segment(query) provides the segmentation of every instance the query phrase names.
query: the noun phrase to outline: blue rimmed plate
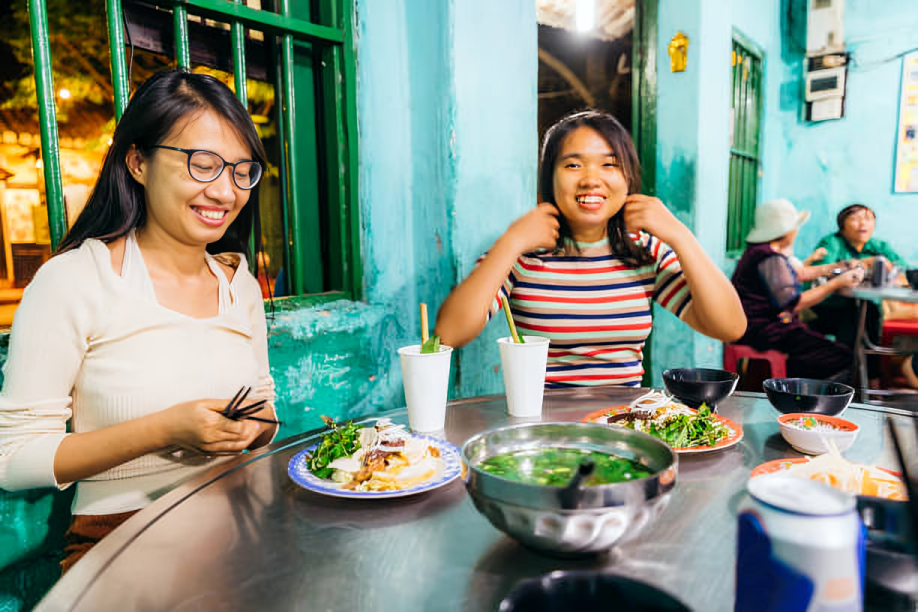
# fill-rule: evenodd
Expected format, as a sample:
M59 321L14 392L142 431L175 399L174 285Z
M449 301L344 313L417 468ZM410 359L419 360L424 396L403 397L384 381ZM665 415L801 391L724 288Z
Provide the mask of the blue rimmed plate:
M363 492L341 489L342 485L326 479L318 478L308 470L307 456L315 450L318 444L310 446L292 457L288 465L288 474L293 481L305 489L321 494L335 497L369 499L397 498L416 494L442 487L459 477L462 471L462 463L459 449L451 443L434 437L412 434L412 437L424 440L431 446L437 448L440 454L439 467L434 475L428 479L411 487L392 491L371 491Z

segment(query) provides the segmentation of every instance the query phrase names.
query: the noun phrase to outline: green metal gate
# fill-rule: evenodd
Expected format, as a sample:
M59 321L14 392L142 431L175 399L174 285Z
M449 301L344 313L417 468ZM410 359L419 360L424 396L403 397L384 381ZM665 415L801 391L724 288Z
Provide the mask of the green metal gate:
M760 161L760 135L763 83L763 67L764 55L761 49L734 30L732 58L733 73L731 106L732 114L728 203L727 234L726 245L728 255L736 255L742 252L745 246L745 236L752 227L758 192Z
M314 301L361 297L362 277L359 254L356 146L357 140L355 63L353 41L353 0L276 0L273 11L247 7L242 0L148 0L144 3L172 11L174 35L174 60L177 67L191 68L188 20L189 14L230 24L235 90L243 105L247 105L245 27L276 37L277 81L274 85L279 112L278 129L281 153L280 173L285 240L284 257L290 295L324 293ZM41 134L41 148L52 248L57 246L67 229L60 161L46 0L28 0L35 76ZM125 47L125 24L122 0L106 0L115 118L120 119L130 97Z

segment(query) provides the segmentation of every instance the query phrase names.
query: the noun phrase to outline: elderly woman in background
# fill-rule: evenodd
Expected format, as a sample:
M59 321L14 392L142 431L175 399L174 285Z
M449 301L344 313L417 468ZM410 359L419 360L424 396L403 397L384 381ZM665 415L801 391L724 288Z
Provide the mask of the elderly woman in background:
M821 239L817 246L815 256L822 255L825 261L856 260L870 268L879 256L885 259L887 268L894 266L901 268L907 267L907 263L886 242L872 237L876 224L876 214L864 204L855 203L842 209L837 216L838 231ZM820 333L832 335L840 342L850 347L854 347L858 325L858 307L856 301L842 296L831 296L823 302L811 308L816 318L807 324ZM866 331L874 342L878 340L881 323L880 310L871 303L867 309ZM879 360L868 359L869 378L876 379L879 375Z
M756 208L755 225L747 237L747 248L737 266L732 279L742 302L748 323L746 332L739 343L749 345L758 350L774 349L788 355L787 366L788 376L826 379L843 380L850 376L853 356L850 348L810 329L799 318L798 313L821 302L840 288L857 285L863 278L863 270L859 268L847 270L821 285L803 291L798 274L786 253L791 252L799 228L809 217L809 212L798 212L789 200L779 199L763 203Z
M860 260L871 266L874 259L881 256L886 259L890 266L906 267L906 263L886 242L872 237L876 226L876 216L873 210L863 204L856 203L843 208L837 215L838 231L821 239L816 248L817 253L822 255L821 259L829 262L847 260Z

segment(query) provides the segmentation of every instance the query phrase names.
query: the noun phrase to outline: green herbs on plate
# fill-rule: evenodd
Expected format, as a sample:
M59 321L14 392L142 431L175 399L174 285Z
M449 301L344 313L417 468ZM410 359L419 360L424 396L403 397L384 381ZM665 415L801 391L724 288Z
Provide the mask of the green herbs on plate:
M721 440L731 434L730 429L718 420L704 403L696 413L681 404L672 403L667 406L658 408L653 418L645 420L629 419L621 421L620 425L652 435L662 440L674 448L691 448L709 446L714 446Z
M321 442L307 459L310 471L318 478L329 478L334 470L327 466L336 459L353 455L361 446L359 437L361 428L350 421L342 425L326 416L321 416L323 421L330 430L324 434Z

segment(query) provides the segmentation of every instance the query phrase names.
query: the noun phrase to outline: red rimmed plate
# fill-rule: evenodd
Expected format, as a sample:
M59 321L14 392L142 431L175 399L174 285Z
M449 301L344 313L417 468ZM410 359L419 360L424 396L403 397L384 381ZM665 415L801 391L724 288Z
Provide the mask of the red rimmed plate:
M900 474L886 469L873 466L866 466L862 464L853 464L856 466L867 470L868 479L863 481L860 494L904 502L907 498L906 488ZM766 462L754 468L750 476L755 477L780 472L788 469L795 465L806 463L810 460L805 457L797 457L774 460Z
M709 445L690 447L673 447L674 451L681 454L690 454L711 452L729 448L739 443L743 437L743 430L741 426L733 421L714 413L713 418L728 429L729 433L726 437L720 440L714 445ZM629 412L631 407L625 405L613 406L615 407L601 409L588 414L581 420L584 422L601 423L605 424L608 416ZM697 410L688 409L694 414Z

